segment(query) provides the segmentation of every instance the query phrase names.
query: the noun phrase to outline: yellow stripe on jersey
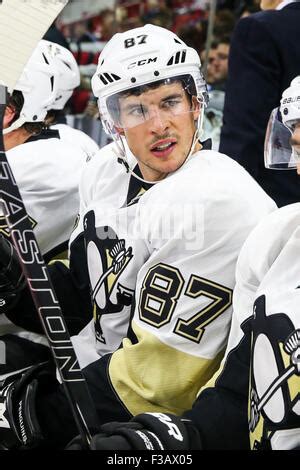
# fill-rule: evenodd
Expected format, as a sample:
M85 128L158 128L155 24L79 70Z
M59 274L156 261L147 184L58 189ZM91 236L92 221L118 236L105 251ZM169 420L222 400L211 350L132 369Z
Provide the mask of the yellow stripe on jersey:
M224 367L224 364L222 364L214 373L205 384L203 384L197 392L197 397L204 389L208 388L211 388L215 386L215 383L217 379L222 372ZM224 349L221 354L220 352L218 356L219 358L219 363L222 358L224 354Z
M218 367L223 354L219 354L216 358L212 360L196 357L175 349L159 341L156 337L133 322L132 324L133 330L138 340L138 344L132 344L128 338L123 340L123 348L113 353L109 365L109 374L111 382L117 394L131 413L135 415L144 412L167 412L179 414L191 407L201 386L205 384Z

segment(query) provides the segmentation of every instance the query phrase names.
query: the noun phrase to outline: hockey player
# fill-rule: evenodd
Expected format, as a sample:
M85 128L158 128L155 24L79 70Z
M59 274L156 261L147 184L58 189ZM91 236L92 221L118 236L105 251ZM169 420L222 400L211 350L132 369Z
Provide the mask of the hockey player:
M94 318L73 341L99 415L100 422L127 421L134 415L147 411L179 414L193 404L200 386L204 385L218 367L226 345L231 316L232 293L236 260L242 244L253 227L267 214L275 209L275 205L243 168L226 156L209 150L209 142L200 142L199 137L207 95L198 55L194 49L188 47L173 33L159 27L147 25L114 36L103 50L92 83L94 93L98 98L103 125L113 136L114 142L101 150L88 164L81 180L81 206L79 223L73 233L70 248L70 261L74 268L69 271L58 262L50 266L53 284L65 314L81 315L92 306ZM63 446L77 433L62 386L40 367L12 376L1 387L1 404L6 427L0 425L0 439L4 447L33 447L43 440L51 446ZM22 289L18 300L9 313L11 320L17 323L36 317L28 289Z
M46 261L67 251L69 238L79 209L79 180L84 163L98 148L94 142L86 144L84 139L80 138L80 146L76 144L81 133L74 130L75 136L72 143L68 140L61 139L58 129L48 129L47 122L49 110L56 106L64 99L67 90L62 90L62 69L49 48L50 43L42 40L35 49L9 99L4 118L4 143L7 155L26 207L42 253ZM44 359L49 353L46 339L34 334L12 324L5 315L0 315L0 329L1 341L6 341L6 356L10 358L4 364L0 361L0 374L6 373L15 363L15 357L21 357L20 368ZM10 250L2 236L9 236L9 232L3 215L0 219L0 239L1 253ZM0 312L5 314L9 303L1 297L0 302ZM21 274L16 280L17 292L24 284ZM6 292L7 284L1 280L2 291ZM1 256L0 267L4 267L6 258ZM70 72L64 82L69 85ZM58 93L63 95L58 102ZM8 341L7 334L13 334ZM20 347L23 353L19 353ZM86 136L86 140L91 140Z
M229 342L222 366L213 379L201 392L192 409L181 417L156 413L138 415L128 423L110 423L102 427L102 433L95 436L90 447L94 449L242 449L283 450L300 449L300 408L299 404L300 346L300 321L299 316L300 288L300 266L297 254L300 248L300 203L283 207L266 217L252 232L242 248L237 265L237 283L233 298L234 310ZM300 76L297 76L283 93L279 110L275 109L271 115L265 139L265 163L267 168L291 169L300 173ZM69 448L80 449L80 439L75 439Z
M79 199L78 186L81 171L87 157L86 153L79 148L71 147L71 143L66 143L61 139L57 130L47 130L46 122L48 110L55 104L61 81L56 65L50 54L45 50L44 41L40 41L25 68L10 98L4 117L4 143L8 159L19 187L35 231L41 251L47 260L66 249L79 206ZM4 219L2 219L1 233L7 234Z
M61 140L67 142L74 147L80 147L89 159L100 149L93 139L83 132L68 125L65 113L65 106L71 97L74 90L80 83L80 74L78 65L71 51L60 45L43 39L41 42L44 46L46 51L54 58L55 64L58 71L58 82L56 99L47 115L47 121L50 125L51 129L58 130Z

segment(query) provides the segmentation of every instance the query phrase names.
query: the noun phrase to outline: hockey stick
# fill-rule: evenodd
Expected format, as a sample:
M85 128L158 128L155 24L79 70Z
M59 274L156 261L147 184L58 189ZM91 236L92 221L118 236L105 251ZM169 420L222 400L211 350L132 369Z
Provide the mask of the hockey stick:
M7 85L12 91L22 70L38 41L67 2L66 0L5 0L0 5L0 79L5 85L0 85L0 201L13 242L16 249L41 322L47 338L77 425L83 441L88 448L92 434L99 429L96 411L76 356L65 321L52 285L47 268L42 257L17 185L5 153L3 138L3 121L7 100Z

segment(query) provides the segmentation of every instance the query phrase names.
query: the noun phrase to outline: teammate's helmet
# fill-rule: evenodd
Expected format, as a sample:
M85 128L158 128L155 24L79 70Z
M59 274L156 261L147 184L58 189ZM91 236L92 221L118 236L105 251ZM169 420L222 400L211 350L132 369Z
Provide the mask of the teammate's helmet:
M59 72L59 76L57 88L57 94L56 99L52 107L52 109L60 110L63 109L66 103L72 95L73 91L80 83L80 75L79 68L75 59L71 51L60 45L46 40L41 40L50 55L54 58L57 68Z
M171 31L150 24L124 32L115 34L104 48L100 55L97 69L92 79L92 87L94 95L98 98L98 103L103 126L107 133L112 134L115 127L119 128L114 97L119 93L137 90L141 86L156 82L184 77L186 90L197 97L200 102L207 105L208 97L206 83L200 70L201 64L198 54L193 48L189 47Z
M295 123L300 120L300 76L296 76L291 82L290 87L283 92L282 97L280 104L280 110L282 121L288 128L292 130Z
M289 87L283 92L279 108L276 108L272 111L267 128L265 140L265 167L273 169L294 169L300 161L300 155L298 155L295 148L292 148L290 142L295 123L300 121L300 76L293 79Z
M25 122L42 122L45 118L48 110L51 109L57 95L58 77L58 72L53 59L44 46L42 39L38 44L24 68L21 76L14 89L22 92L24 99L24 103L20 115L20 126Z

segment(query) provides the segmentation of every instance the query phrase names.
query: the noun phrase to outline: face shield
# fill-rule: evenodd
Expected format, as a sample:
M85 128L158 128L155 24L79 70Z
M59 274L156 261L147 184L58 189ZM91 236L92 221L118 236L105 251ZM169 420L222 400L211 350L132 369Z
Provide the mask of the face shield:
M179 77L168 78L146 84L124 91L102 99L99 103L99 110L105 109L108 115L109 120L114 128L124 130L131 129L157 119L163 122L168 121L185 114L190 115L196 111L200 110L199 102L199 98L196 98L196 92L194 88L193 79L189 76L185 77Z
M264 153L265 167L269 169L287 170L292 169L296 169L300 162L299 146L297 152L297 147L291 145L291 140L293 129L293 123L289 123L289 127L283 124L281 118L279 108L275 108L271 113L268 124L265 138Z

